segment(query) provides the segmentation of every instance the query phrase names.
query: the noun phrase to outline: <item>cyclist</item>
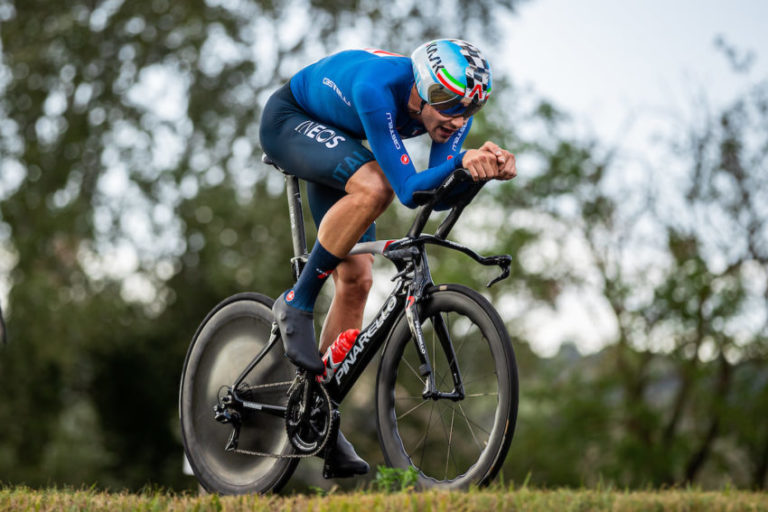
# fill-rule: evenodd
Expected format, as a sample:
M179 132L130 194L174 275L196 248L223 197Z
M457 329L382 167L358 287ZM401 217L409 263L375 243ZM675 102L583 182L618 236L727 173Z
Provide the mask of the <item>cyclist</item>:
M423 44L409 57L374 49L344 51L325 58L301 70L269 98L262 115L260 135L263 150L280 168L306 181L310 209L319 232L305 268L294 287L277 298L273 310L282 335L286 356L296 365L314 373L322 373L324 367L318 353L313 326L313 305L326 278L333 274L335 293L321 333L321 353L346 329L361 328L364 306L372 281L373 255L347 255L356 242L375 240L375 219L386 210L395 195L407 207L414 207L413 192L436 188L455 168L466 167L475 179L512 179L516 174L514 154L487 140L479 149L461 150L472 123L472 116L485 104L492 91L491 68L475 45L456 39L440 39ZM329 459L336 477L367 473L369 467L355 452L351 444L339 433L336 448ZM402 141L425 133L432 139L428 169L417 172ZM370 150L360 142L367 139Z

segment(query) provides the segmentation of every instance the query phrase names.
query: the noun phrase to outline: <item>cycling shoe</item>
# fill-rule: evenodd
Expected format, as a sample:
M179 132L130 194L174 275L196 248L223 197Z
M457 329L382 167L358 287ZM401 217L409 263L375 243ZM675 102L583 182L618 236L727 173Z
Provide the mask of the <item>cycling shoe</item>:
M357 455L352 444L344 437L341 431L339 431L334 449L325 457L325 465L323 473L324 478L328 479L333 478L343 478L366 474L370 468L366 461Z
M314 333L313 313L295 308L286 302L283 294L275 302L272 309L281 334L286 357L295 365L314 374L322 374L324 365L319 355Z

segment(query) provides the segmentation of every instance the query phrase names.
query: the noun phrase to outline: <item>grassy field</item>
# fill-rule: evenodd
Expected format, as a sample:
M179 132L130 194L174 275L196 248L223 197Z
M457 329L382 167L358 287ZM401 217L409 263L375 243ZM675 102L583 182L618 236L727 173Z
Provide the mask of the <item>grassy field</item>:
M0 511L12 510L59 511L118 511L125 510L156 511L297 511L335 512L340 511L392 511L403 512L432 511L461 512L480 511L484 512L517 510L532 511L695 511L768 511L768 494L729 490L714 492L687 490L648 491L584 490L535 490L526 488L515 490L484 490L468 492L402 492L389 494L368 492L322 495L262 496L222 497L215 495L177 495L162 493L109 493L85 490L32 490L25 488L2 488L0 492Z

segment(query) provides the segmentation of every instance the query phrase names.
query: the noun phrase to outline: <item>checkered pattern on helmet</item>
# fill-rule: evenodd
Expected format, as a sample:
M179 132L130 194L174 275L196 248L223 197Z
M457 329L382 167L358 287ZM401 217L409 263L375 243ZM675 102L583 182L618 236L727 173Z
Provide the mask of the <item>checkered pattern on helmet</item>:
M475 67L487 72L489 67L487 61L482 56L479 50L471 44L463 42L459 44L460 52L467 60L470 66Z
M490 77L488 62L482 56L477 48L467 42L462 42L458 44L461 53L467 60L469 65L466 72L467 86L465 90L467 94L471 93L474 89L476 84L481 84L483 92L487 91Z

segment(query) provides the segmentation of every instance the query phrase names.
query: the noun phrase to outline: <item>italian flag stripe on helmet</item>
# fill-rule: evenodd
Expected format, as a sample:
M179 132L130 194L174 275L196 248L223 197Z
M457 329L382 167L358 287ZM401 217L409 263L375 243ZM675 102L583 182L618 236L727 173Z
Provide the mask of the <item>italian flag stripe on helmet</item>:
M441 84L455 94L462 96L464 95L465 87L463 84L454 78L447 72L445 68L441 68L437 73L437 77Z

